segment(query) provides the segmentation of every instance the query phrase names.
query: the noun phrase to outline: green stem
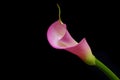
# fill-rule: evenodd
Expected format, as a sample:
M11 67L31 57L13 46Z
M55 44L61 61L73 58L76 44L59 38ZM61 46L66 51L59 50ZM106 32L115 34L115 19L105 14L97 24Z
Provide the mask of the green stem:
M102 71L108 76L110 80L120 80L111 70L100 61L97 59L96 60L96 67L97 67Z

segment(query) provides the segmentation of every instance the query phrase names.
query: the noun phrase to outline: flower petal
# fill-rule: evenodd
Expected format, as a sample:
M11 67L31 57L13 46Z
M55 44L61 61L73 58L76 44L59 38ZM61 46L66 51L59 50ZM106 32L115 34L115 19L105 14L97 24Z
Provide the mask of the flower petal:
M59 20L55 22L49 27L49 28L47 32L47 38L52 47L56 48L57 49L63 49L68 51L76 55L80 58L86 63L90 65L94 65L95 63L95 58L91 51L91 50L85 38L84 38L78 43L72 38L66 27L66 24L61 23Z
M59 49L65 49L66 47L70 47L76 44L78 44L71 36L67 30L66 28L66 24L60 24L62 23L58 20L59 21L54 22L49 28L47 32L47 36L48 40L52 47Z
M86 63L90 65L94 65L95 63L95 59L94 55L93 55L91 50L85 38L83 38L78 44L72 47L71 47L64 49L76 55L80 58Z

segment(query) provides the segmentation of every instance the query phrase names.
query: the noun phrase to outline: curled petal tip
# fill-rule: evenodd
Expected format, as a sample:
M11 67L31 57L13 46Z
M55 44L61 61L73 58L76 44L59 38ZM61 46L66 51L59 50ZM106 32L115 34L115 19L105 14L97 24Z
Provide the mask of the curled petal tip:
M61 10L59 4L57 2L58 11L59 9L59 15L58 13L60 23L63 24L62 20L61 19Z

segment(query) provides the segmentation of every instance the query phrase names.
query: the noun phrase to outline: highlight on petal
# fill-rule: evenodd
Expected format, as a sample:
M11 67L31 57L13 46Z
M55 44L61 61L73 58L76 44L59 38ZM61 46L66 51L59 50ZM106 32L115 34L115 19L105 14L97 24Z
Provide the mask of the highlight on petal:
M53 48L59 49L63 49L68 51L76 55L80 58L86 63L90 65L94 65L95 63L95 58L91 51L91 50L85 38L84 38L78 43L72 38L66 27L66 24L62 24L59 20L55 22L49 27L49 28L47 32L47 37L48 41Z
M47 32L47 38L52 47L59 49L63 49L67 47L72 46L78 43L70 36L70 35L66 28L66 24L61 24L59 20L55 22L49 27L49 28Z

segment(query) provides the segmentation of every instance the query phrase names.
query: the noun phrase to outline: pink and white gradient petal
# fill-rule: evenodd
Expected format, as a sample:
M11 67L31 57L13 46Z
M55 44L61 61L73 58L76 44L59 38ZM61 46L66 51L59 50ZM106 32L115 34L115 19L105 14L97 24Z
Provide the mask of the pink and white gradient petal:
M90 48L85 38L82 39L79 43L74 40L70 34L67 29L66 24L62 24L59 20L55 22L48 28L47 35L47 37L48 41L53 48L59 49L63 49L68 51L76 55L80 58L86 63L92 65L96 64L95 63L95 58L92 53Z

